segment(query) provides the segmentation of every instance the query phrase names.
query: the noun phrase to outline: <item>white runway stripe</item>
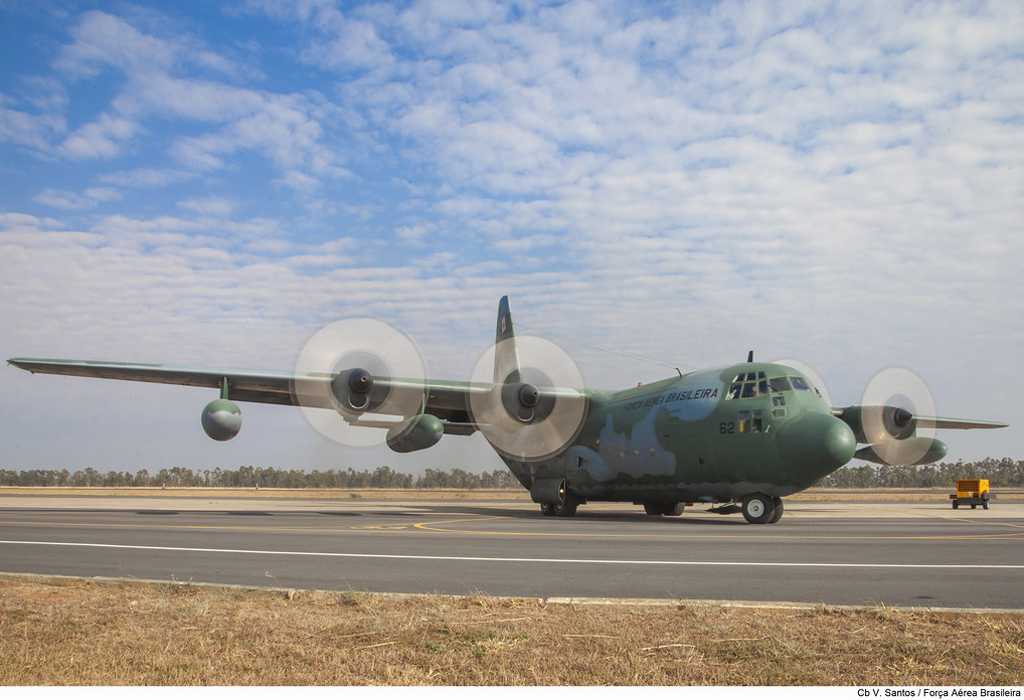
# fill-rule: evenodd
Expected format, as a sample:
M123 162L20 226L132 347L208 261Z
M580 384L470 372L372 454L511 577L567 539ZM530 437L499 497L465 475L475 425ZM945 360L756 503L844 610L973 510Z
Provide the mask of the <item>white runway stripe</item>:
M915 569L948 570L963 569L1024 570L1024 564L957 564L953 563L933 564L859 562L772 562L657 560L636 560L561 558L484 557L321 552L178 547L89 543L30 541L0 541L0 545L44 546L117 549L149 551L286 556L304 556L308 557L443 561L559 564L615 564L639 566L746 567L807 568Z

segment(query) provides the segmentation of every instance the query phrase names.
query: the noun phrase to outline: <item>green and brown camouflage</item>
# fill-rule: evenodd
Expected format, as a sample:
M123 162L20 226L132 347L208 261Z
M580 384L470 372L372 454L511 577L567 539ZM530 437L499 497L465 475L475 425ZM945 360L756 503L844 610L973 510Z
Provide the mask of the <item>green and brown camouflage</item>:
M701 371L617 392L587 391L588 411L579 433L559 456L539 462L518 461L506 456L505 462L527 489L538 479L565 478L567 490L582 499L647 502L732 502L755 492L779 498L805 489L852 459L857 446L852 430L832 413L807 378L790 368L766 363L746 363L729 367ZM754 385L752 396L741 396L744 384ZM729 393L736 384L741 388L735 397ZM758 384L767 388L759 393Z
M235 438L241 427L241 413L234 401L294 405L315 410L334 409L344 423L360 431L385 429L384 441L395 452L411 452L435 446L445 434L468 435L480 429L545 515L569 516L588 501L625 501L640 504L651 515L679 515L687 504L727 504L717 512L741 512L750 523L776 523L783 513L782 498L807 488L856 457L880 463L921 464L941 459L947 448L940 440L916 434L919 428L1000 428L1007 424L916 415L901 407L872 405L832 408L806 374L786 365L753 361L690 373L618 391L595 390L556 381L565 370L521 363L522 338L515 337L508 297L499 301L492 372L485 381L445 381L375 375L360 367L334 372L291 372L85 361L14 358L8 363L32 372L187 385L216 388L221 395L203 409L201 422L209 437L220 441ZM404 407L397 416L379 416L398 404Z

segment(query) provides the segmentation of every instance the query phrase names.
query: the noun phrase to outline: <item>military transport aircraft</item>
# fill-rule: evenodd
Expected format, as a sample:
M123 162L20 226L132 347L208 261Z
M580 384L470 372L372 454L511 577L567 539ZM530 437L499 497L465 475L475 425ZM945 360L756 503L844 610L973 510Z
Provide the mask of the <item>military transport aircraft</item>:
M396 452L405 453L432 447L446 434L469 435L479 429L546 515L571 516L587 501L626 501L641 505L649 515L680 515L687 504L717 504L716 513L741 512L749 523L776 523L783 514L782 497L799 492L856 457L882 464L926 464L944 457L948 447L928 433L934 429L1002 428L1004 423L940 418L888 404L890 382L907 378L881 375L873 390L882 400L874 401L870 384L863 405L832 409L806 373L782 364L754 362L692 372L618 391L586 389L576 365L555 345L536 337L515 335L507 296L499 301L496 341L467 382L427 380L419 355L409 338L385 324L366 319L338 322L318 332L305 346L293 371L277 372L143 364L15 358L7 362L30 372L201 386L221 391L201 414L201 424L211 439L223 441L238 435L242 416L235 400L300 406L315 429L340 442L352 445L371 444L378 435Z

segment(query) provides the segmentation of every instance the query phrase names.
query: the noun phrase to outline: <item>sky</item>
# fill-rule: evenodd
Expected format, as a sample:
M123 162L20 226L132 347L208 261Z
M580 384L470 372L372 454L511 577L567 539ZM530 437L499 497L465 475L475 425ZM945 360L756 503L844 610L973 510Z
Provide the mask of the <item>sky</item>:
M493 340L498 298L509 295L519 332L544 336L573 357L589 387L622 388L691 370L756 359L795 359L819 376L834 405L858 404L873 377L891 367L908 368L925 380L939 415L1011 422L1005 431L943 432L951 461L1024 456L1024 425L1013 410L1024 386L1019 357L1024 327L1024 8L1018 2L497 2L464 0L376 3L289 0L159 3L0 0L0 357L50 357L290 370L316 331L340 319L380 318L414 339L430 377L466 380ZM244 425L238 438L222 445L205 438L198 420L210 390L39 375L0 369L0 469L130 470L171 468L394 469L416 474L428 468L486 471L503 468L482 437L445 437L437 447L411 455L334 444L291 408L243 404Z

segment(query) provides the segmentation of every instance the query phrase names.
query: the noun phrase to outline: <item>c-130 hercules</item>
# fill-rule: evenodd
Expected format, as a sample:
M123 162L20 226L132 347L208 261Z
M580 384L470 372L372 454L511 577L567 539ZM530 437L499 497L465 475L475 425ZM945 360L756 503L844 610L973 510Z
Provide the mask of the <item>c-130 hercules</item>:
M8 363L31 372L129 380L218 388L222 395L204 408L201 423L209 437L221 441L233 438L241 429L241 413L234 400L300 406L315 429L342 443L368 444L381 434L392 451L407 453L431 447L445 434L468 435L480 430L546 516L571 516L587 501L628 501L642 506L649 515L680 515L687 504L719 504L716 513L741 512L749 523L776 523L783 514L782 497L804 490L855 457L881 464L928 464L944 457L947 445L923 433L935 429L1001 428L1007 424L921 416L901 407L870 401L870 385L863 405L832 409L804 373L780 364L753 362L693 372L619 391L585 389L577 367L558 347L532 336L515 336L507 296L499 304L495 347L479 362L470 382L426 380L416 346L390 326L366 319L339 322L318 332L303 349L294 372L279 372L142 364L15 358ZM893 379L882 375L875 394Z

